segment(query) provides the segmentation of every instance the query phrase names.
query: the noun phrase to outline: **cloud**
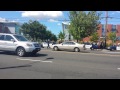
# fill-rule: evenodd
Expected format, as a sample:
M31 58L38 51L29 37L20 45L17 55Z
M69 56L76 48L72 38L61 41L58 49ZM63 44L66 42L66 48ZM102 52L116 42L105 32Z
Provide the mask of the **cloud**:
M57 25L60 26L62 24L58 23Z
M118 13L120 13L120 11L115 11Z
M58 21L53 19L49 19L48 22L58 22Z
M110 13L113 15L116 13L114 12Z
M0 22L3 22L8 21L4 18L1 18L0 16Z
M18 22L19 20L20 19L8 20L4 18L1 18L0 16L0 22Z
M61 11L18 11L22 13L22 17L34 18L39 19L46 19L55 18L62 17L63 16L63 12Z

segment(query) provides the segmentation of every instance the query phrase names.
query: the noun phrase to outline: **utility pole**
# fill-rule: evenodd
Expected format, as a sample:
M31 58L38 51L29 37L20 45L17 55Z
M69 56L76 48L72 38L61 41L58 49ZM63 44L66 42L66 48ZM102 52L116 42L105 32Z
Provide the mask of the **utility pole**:
M107 30L108 18L108 11L106 11L106 15L105 19L106 17L106 21L105 34L105 47L106 49L106 44L107 34Z

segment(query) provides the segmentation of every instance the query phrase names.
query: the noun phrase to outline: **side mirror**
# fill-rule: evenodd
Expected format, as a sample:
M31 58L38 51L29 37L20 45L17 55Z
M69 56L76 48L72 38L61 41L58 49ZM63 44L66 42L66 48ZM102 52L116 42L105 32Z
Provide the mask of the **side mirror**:
M10 40L13 42L15 42L15 40L13 39Z

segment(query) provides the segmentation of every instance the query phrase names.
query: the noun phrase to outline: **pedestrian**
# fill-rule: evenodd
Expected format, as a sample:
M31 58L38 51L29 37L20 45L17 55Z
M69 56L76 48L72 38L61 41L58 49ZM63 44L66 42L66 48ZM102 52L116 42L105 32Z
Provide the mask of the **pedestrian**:
M48 44L47 49L50 48L49 41L48 39L47 44Z
M100 48L103 49L104 45L103 40L100 45Z

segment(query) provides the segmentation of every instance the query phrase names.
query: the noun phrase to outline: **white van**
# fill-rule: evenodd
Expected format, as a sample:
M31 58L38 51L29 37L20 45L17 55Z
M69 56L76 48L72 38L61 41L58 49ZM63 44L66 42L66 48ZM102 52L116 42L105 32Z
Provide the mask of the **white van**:
M31 42L29 41L23 36L15 34L10 34L0 33L0 51L10 51L14 52L19 56L21 57L26 55L26 53L31 53L35 55L37 52L41 50L41 45L38 44L40 43L35 42Z

